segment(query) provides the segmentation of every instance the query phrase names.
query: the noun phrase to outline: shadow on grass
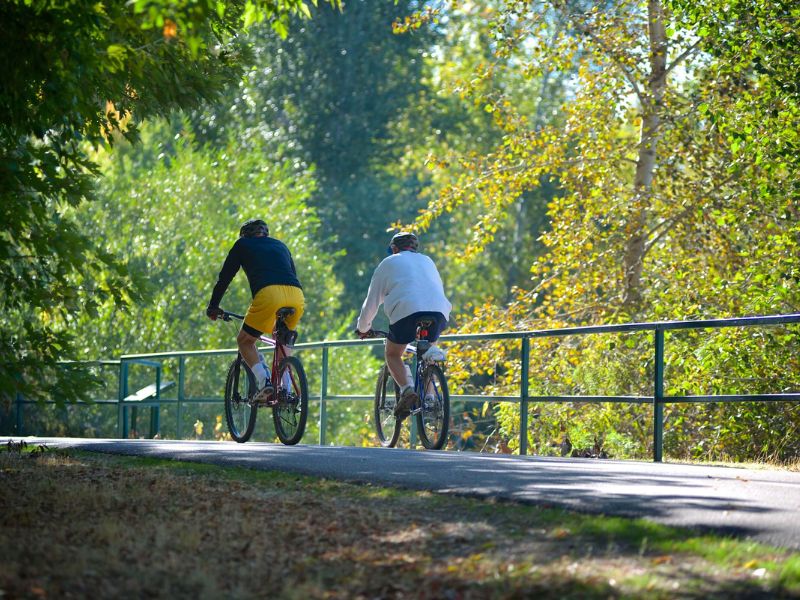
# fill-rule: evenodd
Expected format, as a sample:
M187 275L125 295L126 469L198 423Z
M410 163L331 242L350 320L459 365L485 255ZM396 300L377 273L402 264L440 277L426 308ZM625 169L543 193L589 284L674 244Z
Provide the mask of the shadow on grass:
M0 590L12 597L111 595L168 597L385 598L788 598L800 595L800 560L787 551L639 520L573 513L565 510L347 483L276 472L147 458L128 458L81 453L32 453L0 456Z

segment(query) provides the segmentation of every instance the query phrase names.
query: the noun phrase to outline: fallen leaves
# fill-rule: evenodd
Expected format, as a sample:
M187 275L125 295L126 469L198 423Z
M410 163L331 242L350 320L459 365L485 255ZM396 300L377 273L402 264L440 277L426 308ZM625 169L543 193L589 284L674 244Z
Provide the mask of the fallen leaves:
M676 589L722 586L764 586L769 572L754 560L728 573L690 555L649 554L638 545L587 537L577 524L581 519L568 513L510 505L502 506L426 493L401 492L284 475L222 469L210 470L180 463L158 466L110 457L25 459L0 453L0 588L8 597L121 596L199 597L398 598L480 598L581 596L602 598L641 593L669 596Z

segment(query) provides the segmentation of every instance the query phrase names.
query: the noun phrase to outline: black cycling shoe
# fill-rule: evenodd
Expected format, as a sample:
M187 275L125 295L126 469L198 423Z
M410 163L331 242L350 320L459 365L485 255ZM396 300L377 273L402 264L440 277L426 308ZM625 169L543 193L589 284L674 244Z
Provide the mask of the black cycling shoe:
M410 387L404 390L394 410L394 415L397 420L401 421L410 415L410 410L413 405L419 401L419 395Z

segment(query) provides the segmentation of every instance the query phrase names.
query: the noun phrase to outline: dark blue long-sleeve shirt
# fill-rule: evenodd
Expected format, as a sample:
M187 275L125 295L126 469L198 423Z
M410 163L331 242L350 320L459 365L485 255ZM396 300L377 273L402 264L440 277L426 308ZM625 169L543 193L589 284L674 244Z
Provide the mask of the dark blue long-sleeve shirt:
M231 281L241 267L246 274L253 296L264 287L271 285L286 285L302 288L297 276L295 266L287 246L275 238L264 236L263 237L239 238L229 252L220 272L209 303L209 308L217 308Z

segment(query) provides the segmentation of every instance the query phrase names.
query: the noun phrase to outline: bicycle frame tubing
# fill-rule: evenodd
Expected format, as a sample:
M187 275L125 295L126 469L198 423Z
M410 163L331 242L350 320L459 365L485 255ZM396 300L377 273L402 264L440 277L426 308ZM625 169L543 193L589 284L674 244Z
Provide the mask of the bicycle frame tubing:
M424 396L422 376L422 362L418 356L416 344L420 341L425 341L420 339L420 329L418 326L417 330L416 339L407 345L403 353L414 355L414 374L413 379L414 389L421 400ZM374 335L388 339L388 333L380 330L373 330Z
M268 337L263 333L258 339L264 344L274 349L272 363L270 378L274 388L277 389L278 385L277 376L278 368L280 363L287 355L285 346L273 338ZM228 321L232 318L242 321L244 321L245 316L223 310L222 320ZM297 385L291 372L289 374L293 386ZM275 329L272 334L275 336ZM277 328L277 320L276 325Z

